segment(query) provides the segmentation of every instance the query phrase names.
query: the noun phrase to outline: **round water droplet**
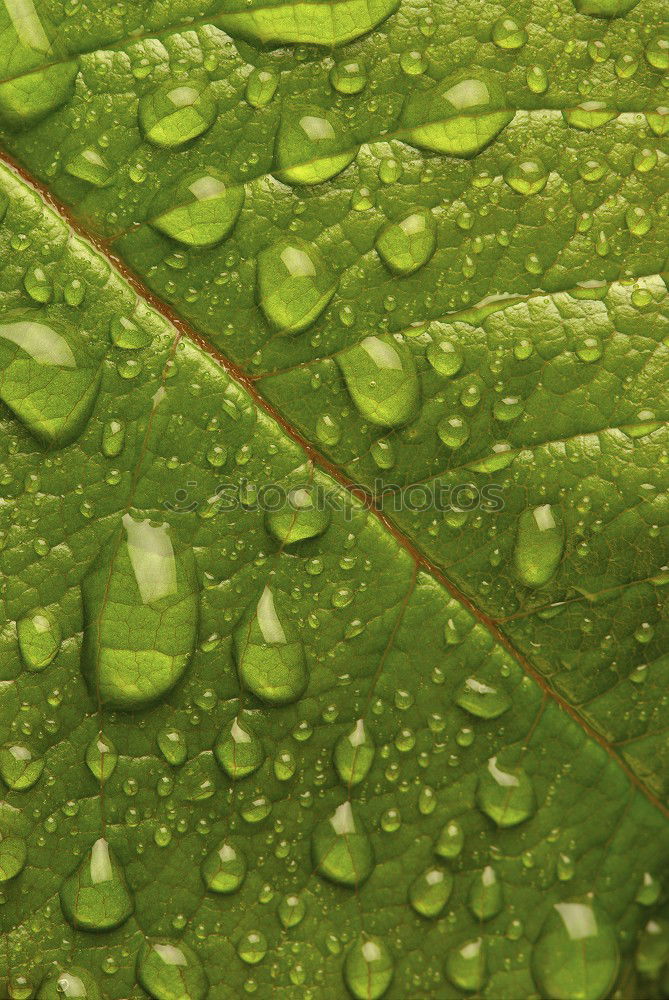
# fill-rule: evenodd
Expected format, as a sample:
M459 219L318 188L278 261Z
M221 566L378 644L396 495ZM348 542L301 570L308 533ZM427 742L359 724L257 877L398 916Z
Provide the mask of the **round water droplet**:
M265 956L267 952L267 940L262 932L255 930L251 930L242 935L237 947L237 952L240 958L246 963L252 965L259 963Z
M345 784L351 786L359 784L367 775L373 762L375 750L374 744L365 728L363 720L359 719L351 731L341 735L335 744L334 755L334 762L340 780Z
M449 341L441 340L430 343L426 352L428 360L434 370L439 374L446 377L452 377L460 371L464 362L464 358L460 350Z
M546 185L548 178L548 172L544 164L537 159L526 159L519 156L509 167L504 174L504 178L508 185L516 192L527 196L539 193Z
M90 741L86 753L86 762L93 776L99 781L104 782L108 780L115 769L118 759L118 753L112 741L100 733Z
M533 815L536 805L534 790L530 779L521 768L506 770L497 764L497 757L491 757L485 770L480 774L477 787L477 804L499 827L511 827L521 823Z
M392 955L381 938L364 935L354 941L348 950L344 964L344 981L349 991L356 1000L379 1000L386 992L393 978L394 966Z
M202 964L194 951L182 942L172 943L166 940L143 943L138 953L136 971L140 983L151 997L157 1000L206 1000L209 988L208 980Z
M214 749L218 762L231 779L237 780L253 773L261 766L265 758L263 747L260 740L245 721L234 718L231 723L224 725Z
M564 529L555 508L547 503L536 508L524 511L519 517L514 553L514 565L518 578L526 587L540 587L548 583L555 573L561 560L564 547Z
M645 55L648 62L653 68L663 71L669 70L669 37L664 37L658 35L649 42L645 50Z
M139 120L141 128L147 140L160 147L173 148L179 147L204 133L213 123L216 117L216 105L210 92L203 82L175 85L172 81L162 85L154 91L141 97L139 104Z
M526 80L528 88L535 94L542 94L546 92L549 83L546 71L542 66L536 64L528 67L526 74Z
M501 17L494 22L491 33L491 37L494 44L499 48L506 50L513 50L521 48L526 44L528 36L526 30L510 17Z
M538 988L547 1000L602 1000L609 995L617 976L619 964L619 954L614 930L605 915L590 900L555 903L545 921L532 951L531 968Z
M187 748L186 741L180 730L167 726L160 730L157 737L157 742L160 749L167 762L174 766L180 766L187 760Z
M334 177L347 167L356 157L358 148L349 130L330 112L326 116L321 108L316 107L289 115L284 115L279 126L275 148L276 176L285 183L294 185L319 184Z
M488 920L496 916L502 908L503 902L503 894L502 887L496 876L494 869L488 865L480 873L476 875L470 887L468 900L469 906L474 916L480 920Z
M371 843L363 824L357 812L357 807L346 801L336 809L332 815L318 824L312 835L312 852L314 864L320 873L335 883L352 887L361 884L370 875L374 865L374 857Z
M450 820L443 828L435 845L435 853L439 856L445 859L452 859L459 856L462 850L464 843L464 833L459 823L454 820Z
M341 352L336 358L351 396L362 417L378 425L389 427L401 426L417 417L420 401L420 385L413 355L405 345L391 337L366 337L358 344Z
M32 787L38 780L44 768L44 758L35 758L30 750L24 745L10 745L0 748L0 776L7 786L14 790L25 790Z
M469 940L458 946L451 948L447 953L445 964L445 971L448 978L455 986L469 992L473 992L481 990L485 984L487 976L485 946L482 938Z
M297 701L306 690L308 679L304 647L290 614L280 617L281 605L277 611L277 605L284 596L265 587L258 602L249 609L236 627L233 636L233 645L239 676L245 687L263 701L273 705L283 705Z
M441 913L451 894L454 881L450 872L442 868L432 867L421 873L412 883L409 890L409 900L414 910L422 916L429 918L437 917Z
M184 178L174 191L166 190L159 198L155 208L159 210L150 219L151 226L185 246L212 247L224 240L233 230L245 202L245 191L243 185L226 182L225 177L210 169L207 173L195 173Z
M351 95L359 93L365 88L367 81L365 66L358 60L345 60L334 65L330 71L329 77L331 84L336 91L342 94Z
M455 699L456 703L471 714L477 717L487 719L494 719L499 717L511 707L511 700L504 690L470 676L464 682Z
M62 637L60 626L55 616L50 610L39 608L21 620L17 624L17 630L20 652L27 667L32 670L42 670L51 663L60 648Z
M61 907L66 918L75 929L93 931L106 931L120 926L133 912L134 906L121 868L106 840L100 837L84 858L75 872L65 880L60 889Z
M248 77L245 94L247 102L254 108L262 108L269 104L275 95L279 82L279 77L275 70L271 69L265 69L255 68Z
M392 273L404 276L410 275L426 264L436 249L437 231L436 223L433 214L425 209L418 209L397 221L386 223L378 233L375 242L375 248L386 266Z
M312 325L329 303L337 287L337 279L317 249L297 238L280 242L263 250L258 256L257 269L258 301L267 319L278 330L285 333L298 333Z
M653 906L658 901L662 889L660 881L650 873L646 872L643 876L635 897L635 901L645 906Z
M285 929L299 925L306 913L306 906L303 899L299 895L289 894L282 899L279 905L278 912L279 918Z
M103 1000L102 993L90 971L76 966L66 966L47 974L41 985L37 994L37 1000L89 1000Z
M423 91L407 98L402 117L402 123L407 131L406 141L419 147L459 157L472 157L485 148L514 117L514 113L507 108L503 93L496 83L481 74L475 77L459 74L442 81L429 91Z
M206 857L201 867L202 877L208 889L213 892L226 894L234 892L241 886L246 874L247 866L245 856L229 843L223 843Z
M309 485L291 488L285 497L281 496L281 505L279 509L266 512L266 526L276 539L285 545L289 545L319 536L327 530L330 522L330 512L323 491Z

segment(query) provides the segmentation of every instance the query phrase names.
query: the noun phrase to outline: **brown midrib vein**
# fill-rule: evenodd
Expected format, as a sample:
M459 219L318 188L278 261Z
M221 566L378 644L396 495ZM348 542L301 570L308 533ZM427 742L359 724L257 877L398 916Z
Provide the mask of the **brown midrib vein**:
M669 819L669 809L644 783L623 758L594 726L590 723L561 695L556 691L502 630L496 621L479 608L404 533L396 523L381 510L367 493L346 476L344 472L315 448L312 443L297 430L277 408L258 392L253 379L246 372L224 355L146 286L121 258L114 254L104 242L89 232L73 217L68 208L57 200L50 191L1 148L0 159L37 193L70 228L100 253L144 300L176 329L179 335L191 341L216 362L237 384L242 386L257 407L265 412L302 450L313 463L329 475L348 492L356 497L413 560L416 566L434 579L477 620L539 686L547 697L551 699L578 724L581 729L615 761L630 781L658 811Z

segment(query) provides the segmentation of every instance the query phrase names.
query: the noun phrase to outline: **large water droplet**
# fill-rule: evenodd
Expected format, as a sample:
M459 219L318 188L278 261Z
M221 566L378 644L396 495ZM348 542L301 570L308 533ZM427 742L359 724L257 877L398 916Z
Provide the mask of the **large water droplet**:
M327 118L319 107L282 117L277 136L275 150L276 175L283 183L300 185L321 183L334 177L348 166L356 157L358 148L350 132L330 114Z
M100 370L84 357L77 358L64 332L31 319L17 317L13 321L0 324L0 366L3 376L0 386L0 398L39 440L50 445L65 446L81 434L93 408L100 384Z
M531 587L540 587L546 584L554 575L561 559L564 547L564 527L554 507L547 504L522 512L519 519L514 551L514 566L518 577L524 585Z
M248 78L246 86L245 95L247 101L252 107L257 108L264 107L270 103L276 92L279 82L279 77L276 71L271 68L266 69L256 68L251 73Z
M122 520L122 531L115 532L82 582L85 628L82 660L91 688L103 703L130 710L142 707L158 699L173 687L185 671L194 647L197 631L199 606L194 558L191 549L175 550L168 523L153 524L148 520L137 521L127 513Z
M332 815L318 824L312 835L312 852L314 863L320 873L335 883L353 887L365 881L374 868L374 857L371 843L363 824L357 812L357 807L346 801L339 806Z
M388 223L383 226L376 237L375 248L384 263L392 273L405 276L413 273L426 264L434 252L436 245L437 229L433 214L425 209L418 209L397 221Z
M296 237L268 247L259 254L257 266L258 299L265 316L274 327L283 333L297 333L309 327L323 311L330 301L337 287L337 280L317 249Z
M372 423L387 427L400 426L414 419L418 415L420 400L420 384L413 355L405 345L391 337L373 337L365 337L361 342L337 354L337 362L341 370L350 394L361 415Z
M48 973L41 985L37 994L37 1000L103 1000L102 994L92 974L86 969L74 966L67 966L56 971Z
M546 185L548 178L548 172L542 162L537 159L529 159L522 157L517 157L505 171L504 178L507 183L516 192L527 196L539 193Z
M589 900L581 902L563 902L554 904L545 921L532 951L531 966L536 983L546 1000L602 1000L609 995L617 976L619 961L619 953L614 931L606 916Z
M16 130L31 127L69 100L74 92L74 84L78 71L78 63L74 61L56 63L39 70L24 74L14 75L0 84L0 120L11 129Z
M162 85L154 91L141 97L139 104L139 121L143 132L147 140L160 147L172 148L181 146L205 132L213 123L216 117L216 105L212 96L203 83L175 84L170 82Z
M168 193L169 204L149 221L152 226L171 238L187 246L204 247L213 247L226 238L235 226L245 200L244 185L227 183L222 177L211 171L191 176L180 183L176 191Z
M10 880L18 875L24 868L27 856L27 849L25 841L22 837L11 835L0 835L0 884Z
M590 131L598 128L616 118L619 113L615 110L610 108L602 101L588 100L571 109L565 110L563 114L565 119L568 124L581 130Z
M334 750L334 762L340 780L347 785L353 786L358 784L367 776L373 761L375 750L374 744L366 730L363 720L359 719L351 731L343 734L337 740Z
M0 776L7 786L14 790L26 790L34 785L40 777L44 767L44 760L40 757L34 757L29 748L23 745L10 745L0 748Z
M488 865L479 873L475 877L470 887L468 902L473 915L481 920L489 920L498 914L502 908L503 902L503 889L492 866Z
M386 992L393 978L394 966L392 955L381 938L374 936L363 935L352 943L347 953L344 965L344 981L355 1000L379 1000Z
M157 742L160 749L167 762L174 766L180 766L187 760L187 746L186 741L181 731L172 727L168 726L160 730L157 736Z
M65 165L65 170L69 175L100 188L107 186L110 182L112 175L112 169L100 153L96 149L86 148L75 154Z
M479 991L485 985L487 975L485 946L482 938L477 938L450 949L447 953L445 964L446 975L455 986L469 992Z
M471 714L479 718L492 719L498 718L511 707L511 700L504 690L479 680L473 677L468 677L464 682L455 699L456 703Z
M309 485L295 487L288 491L284 501L278 509L267 513L266 522L268 530L284 545L289 545L321 535L330 525L330 513L324 492Z
M154 1000L205 1000L209 987L207 976L201 962L193 950L181 941L177 944L164 940L145 942L141 947L137 957L136 972L140 983Z
M407 130L407 141L419 147L459 157L472 157L488 145L513 118L514 113L506 108L504 96L498 85L484 76L470 77L460 74L443 80L429 91L418 91L407 99L402 116L402 124Z
M237 780L255 772L263 763L265 756L261 741L246 723L235 718L232 722L223 727L214 749L219 763L231 779Z
M512 827L524 821L534 813L536 805L534 791L531 780L522 769L518 768L508 772L498 765L496 757L490 757L486 770L480 774L477 789L477 804L499 827Z
M421 873L412 883L409 890L409 901L416 912L425 917L432 918L436 917L441 913L451 894L454 880L450 872L444 868L432 867Z
M246 874L247 866L245 856L229 843L224 842L207 856L203 862L201 870L203 879L208 889L214 892L226 894L234 892L241 886Z
M282 705L294 702L304 693L308 682L308 678L304 648L290 615L281 620L276 606L281 595L266 586L257 604L251 607L234 630L233 645L240 678L245 687L263 701L275 705Z
M59 623L51 611L41 608L34 611L17 623L17 631L20 651L26 666L33 670L42 670L53 660L60 648L62 635Z
M575 7L581 13L593 16L605 18L615 18L621 16L634 8L640 0L574 0Z
M77 869L60 887L60 897L63 913L72 926L80 930L105 931L119 926L132 914L134 907L122 870L105 838L98 838Z
M338 0L335 6L307 0L299 17L295 17L295 9L285 4L266 5L259 3L250 5L241 0L237 0L232 11L217 15L217 24L234 37L241 36L255 43L296 43L302 45L322 45L329 49L362 36L370 31L396 9L399 0Z

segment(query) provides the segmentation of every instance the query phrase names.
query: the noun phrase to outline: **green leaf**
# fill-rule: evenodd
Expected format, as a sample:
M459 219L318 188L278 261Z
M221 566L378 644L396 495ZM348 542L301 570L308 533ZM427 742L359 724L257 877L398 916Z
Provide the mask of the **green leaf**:
M241 996L591 1000L669 996L667 658L667 248L666 43L657 2L571 2L554 12L520 0L503 9L488 4L319 2L8 3L0 11L0 411L2 434L0 744L0 993L12 1000L74 996L111 1000L224 1000Z

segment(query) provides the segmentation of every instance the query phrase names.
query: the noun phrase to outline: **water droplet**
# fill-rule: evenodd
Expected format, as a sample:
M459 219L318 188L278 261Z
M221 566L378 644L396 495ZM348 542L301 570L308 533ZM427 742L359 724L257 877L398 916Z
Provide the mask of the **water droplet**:
M240 36L250 41L264 45L271 43L296 43L300 45L319 45L329 49L365 35L393 12L397 6L397 0L377 0L372 4L361 6L357 0L338 0L336 5L329 7L318 3L310 5L307 16L296 18L295 11L282 5L258 6L239 9L233 13L224 13L217 16L217 24L234 37Z
M283 544L288 545L319 536L325 532L330 522L330 515L326 499L321 491L309 485L303 485L289 490L283 503L278 510L268 512L266 516L266 524L269 531Z
M174 766L180 766L186 761L187 755L187 748L186 741L182 733L177 729L168 726L161 729L157 736L157 742L160 750L168 763Z
M78 61L70 61L57 63L29 73L14 75L0 84L0 120L12 130L30 128L69 100L74 92L74 83L79 71ZM45 44L50 45L45 37Z
M417 146L459 157L472 157L488 145L513 118L514 113L506 108L504 96L500 88L490 80L482 76L470 77L461 75L445 79L430 91L422 91L408 98L402 115L402 124L408 130L407 141Z
M426 354L429 362L434 370L439 374L446 377L452 377L460 371L464 362L464 358L460 350L449 341L441 340L443 341L434 341L428 345Z
M392 955L380 937L364 935L354 941L348 950L344 964L344 981L349 991L356 1000L378 1000L385 994L393 978L394 966Z
M233 846L225 842L206 856L201 868L202 876L208 889L213 892L225 894L235 892L241 885L245 877L247 868L245 857Z
M0 324L0 366L4 372L0 389L0 398L38 439L47 444L61 447L68 444L81 434L91 413L98 393L100 378L98 367L82 356L78 360L63 330L17 316L14 321Z
M88 745L86 753L86 762L93 776L99 781L107 781L115 769L118 759L118 753L112 741L106 737L99 735L92 739Z
M70 966L47 974L40 986L37 996L37 1000L89 1000L103 1000L102 994L92 974L86 969L74 966Z
M326 117L319 107L296 114L284 115L279 126L275 148L275 175L284 183L298 185L319 184L334 177L346 168L357 156L358 148L350 132L331 113Z
M420 400L420 385L413 355L405 345L390 337L366 337L358 344L341 352L337 357L337 361L355 405L363 417L375 424L390 427L400 426L417 417Z
M629 206L625 214L627 229L634 235L639 237L647 234L651 228L652 222L651 217L643 207L639 206Z
M450 820L443 828L435 845L435 853L439 856L445 859L452 859L459 856L462 850L464 843L464 833L459 823L454 820Z
M345 60L335 64L330 71L329 77L332 87L341 94L352 95L360 93L366 87L367 79L365 67L359 60Z
M304 648L290 615L286 615L283 623L275 607L279 595L266 586L257 604L249 609L235 629L233 641L235 655L240 678L244 685L261 700L274 705L289 704L299 699L306 689L308 678Z
M17 624L17 632L20 652L27 667L32 670L42 670L51 663L60 648L62 637L60 625L52 612L46 609L38 608L29 615L20 620Z
M375 248L386 266L394 274L405 276L412 274L426 264L434 252L436 246L437 232L436 223L431 212L425 209L419 209L394 222L388 222L381 229L376 237Z
M312 835L312 851L314 863L320 873L335 883L352 887L360 884L367 879L374 867L374 858L372 846L363 824L357 813L357 807L346 800L335 810L332 815L318 824Z
M661 892L661 882L650 873L646 872L643 876L635 897L635 901L645 906L653 906L659 899Z
M477 787L477 805L500 827L511 827L519 824L534 814L536 806L534 790L530 779L520 767L510 771L503 770L497 763L497 757L490 757L486 770L480 774Z
M112 170L101 154L96 149L88 148L77 152L65 165L66 172L72 176L99 188L103 188L110 183L112 176Z
M183 180L175 191L165 194L169 201L165 209L151 218L150 223L156 229L184 245L209 248L217 245L227 237L235 226L245 201L244 185L227 183L222 176L211 171L204 174L200 173Z
M441 913L451 894L454 882L452 874L443 868L432 867L421 873L412 883L409 890L409 901L416 912L425 917L430 918L436 917Z
M242 935L237 947L237 952L240 958L245 962L252 965L259 963L265 956L267 952L267 940L262 932L255 930L251 930Z
M528 67L526 74L526 80L528 88L535 94L542 94L547 91L549 82L547 74L543 67L537 64Z
M439 422L437 428L438 435L443 444L454 450L459 448L466 443L470 435L470 430L468 424L462 417L456 416L448 416L442 418Z
M306 913L306 906L303 899L299 895L290 894L283 897L279 905L278 914L282 925L287 929L298 925L302 920Z
M34 756L28 747L21 745L10 745L0 748L0 776L7 786L14 790L26 790L30 788L37 782L44 768L44 758Z
M650 40L645 50L645 55L648 62L653 68L663 71L669 69L669 38L658 35Z
M232 723L223 727L215 747L215 753L220 765L232 780L236 780L252 774L261 766L265 758L263 747L261 741L246 723L235 718Z
M246 87L245 96L248 103L255 108L261 108L267 106L272 100L277 90L279 82L279 77L275 70L271 69L264 69L256 68L251 73L248 78Z
M75 872L65 880L60 889L60 899L64 915L73 927L80 930L99 931L110 930L121 925L133 912L133 903L122 870L105 838L98 838Z
M127 514L122 517L122 529L114 533L83 580L82 593L86 626L81 660L90 685L103 703L126 709L135 709L153 702L172 688L186 670L196 640L199 606L194 558L191 549L175 550L168 523L152 524L148 519L139 521Z
M483 988L487 977L485 946L482 938L469 940L458 946L451 948L447 953L445 964L445 971L448 978L456 987L471 992L479 991Z
M561 559L564 547L564 531L562 523L551 505L546 504L523 512L519 519L514 552L514 564L517 575L523 584L529 587L540 587L546 584L554 575Z
M504 690L479 680L473 677L467 677L455 698L456 703L471 714L477 717L487 719L494 719L499 717L511 707L511 700Z
M598 338L593 336L586 336L575 346L575 353L579 359L587 363L591 363L600 359L602 355L602 349L601 344Z
M395 461L395 453L391 442L383 439L378 439L370 446L370 454L377 467L385 470L393 468Z
M123 316L113 318L110 324L110 337L113 344L122 349L136 350L144 347L151 343L151 336L149 332L141 327L130 318Z
M340 736L335 745L334 754L334 762L339 778L344 784L352 786L359 784L367 775L372 765L375 752L375 747L364 725L363 719L359 719L351 731Z
M22 837L11 835L1 835L0 840L0 885L17 876L24 868L27 856L26 843Z
M402 71L409 76L415 76L422 75L426 70L428 66L428 61L424 54L416 50L407 50L401 53L399 61Z
M532 951L531 966L535 981L543 996L550 1000L602 1000L609 995L618 973L619 955L615 934L607 918L590 900L583 902L563 902L554 904L545 921Z
M337 280L317 249L298 239L285 240L263 250L258 256L257 275L259 304L270 323L281 332L294 333L303 331L313 323L328 305L337 287Z
M615 18L621 16L634 8L640 0L574 0L574 5L579 12L593 16L605 18Z
M316 435L319 441L323 444L331 447L339 443L341 436L341 428L336 419L326 414L322 414L318 419L316 425Z
M526 44L528 37L526 30L522 27L518 25L516 21L509 17L500 17L494 22L491 33L491 37L494 44L499 48L506 50L515 50L521 48Z
M174 944L166 940L143 943L138 953L136 971L140 983L151 997L157 1000L205 1000L209 987L207 976L201 963L195 952L182 942Z
M216 116L216 103L204 83L196 83L175 85L169 81L139 99L139 122L146 139L155 145L166 148L177 148L202 134L214 123Z
M475 877L470 887L468 901L472 913L480 920L489 920L498 914L502 908L503 902L503 893L501 884L498 880L492 866L488 865L479 873Z
M534 159L526 159L518 156L504 173L504 179L511 188L518 193L527 196L539 193L546 185L548 178L548 172L545 166L541 161Z
M104 424L101 445L103 454L107 457L117 457L123 450L125 442L125 424L121 421L113 419Z
M562 112L567 123L575 128L588 131L596 129L611 121L617 117L617 111L608 107L602 101L588 100L571 109Z

